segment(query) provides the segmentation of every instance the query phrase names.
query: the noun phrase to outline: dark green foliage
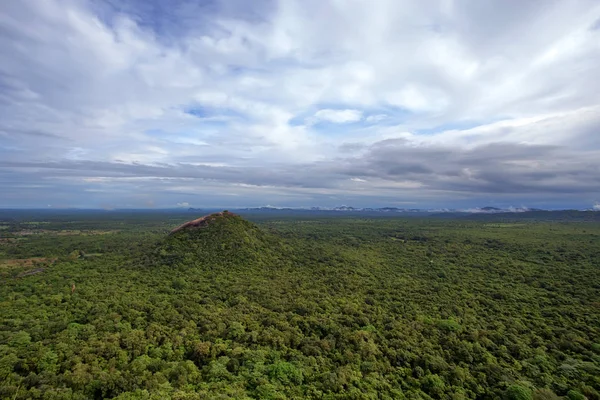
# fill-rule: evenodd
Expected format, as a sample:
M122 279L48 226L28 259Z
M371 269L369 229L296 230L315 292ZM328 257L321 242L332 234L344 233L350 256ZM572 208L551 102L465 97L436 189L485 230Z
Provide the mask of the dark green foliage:
M44 220L38 214L34 223L22 217L9 220L10 228L0 233L0 399L209 399L213 398L318 399L599 399L600 382L600 227L595 223L511 222L498 219L477 221L424 218L321 218L257 219L255 224L233 215L216 218L209 225L168 234L172 228L190 219L190 215L141 213L119 216L92 213ZM46 258L27 265L14 260L32 257ZM24 276L39 267L44 271Z

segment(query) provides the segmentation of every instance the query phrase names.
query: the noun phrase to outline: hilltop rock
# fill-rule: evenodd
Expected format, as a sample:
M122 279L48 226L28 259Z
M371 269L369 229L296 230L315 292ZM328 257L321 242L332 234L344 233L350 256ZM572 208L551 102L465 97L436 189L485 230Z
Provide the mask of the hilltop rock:
M231 212L225 211L204 216L185 223L173 229L170 233L159 245L157 249L158 261L164 264L184 266L199 266L215 268L221 266L231 267L236 265L250 267L272 264L280 257L282 245L277 238L262 231L258 226Z
M191 221L189 221L172 230L171 234L178 232L187 228L197 228L206 227L212 223L213 223L219 218L237 217L237 215L226 210L225 211L211 214L207 215Z

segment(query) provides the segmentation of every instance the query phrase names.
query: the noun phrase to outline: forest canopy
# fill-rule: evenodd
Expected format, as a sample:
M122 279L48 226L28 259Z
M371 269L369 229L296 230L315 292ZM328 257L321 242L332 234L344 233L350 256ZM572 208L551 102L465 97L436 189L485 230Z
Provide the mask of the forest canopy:
M0 399L205 399L214 398L251 399L600 399L600 227L596 222L510 221L499 219L320 217L303 215L244 218L228 212L216 216L207 224L169 232L194 216L183 213L140 213L128 215L84 214L48 218L38 215L3 216L0 222Z

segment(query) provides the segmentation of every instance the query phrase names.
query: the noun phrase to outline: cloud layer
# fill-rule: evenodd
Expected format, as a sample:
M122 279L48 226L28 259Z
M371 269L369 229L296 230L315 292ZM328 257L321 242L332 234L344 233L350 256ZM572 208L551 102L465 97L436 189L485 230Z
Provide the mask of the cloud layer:
M0 5L0 206L141 207L283 205L294 206L351 204L364 206L414 204L426 207L447 206L510 205L591 207L600 197L600 81L595 77L600 66L600 6L595 0L512 3L502 1L462 3L443 0L433 3L391 0L336 2L309 1L221 2L182 1L168 7L162 2L100 2L80 0L53 0L37 3L7 0Z

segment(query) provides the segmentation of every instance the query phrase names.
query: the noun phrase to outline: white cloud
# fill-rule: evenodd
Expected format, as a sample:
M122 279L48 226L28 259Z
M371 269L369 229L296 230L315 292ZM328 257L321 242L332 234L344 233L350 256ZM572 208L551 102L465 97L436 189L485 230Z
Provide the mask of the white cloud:
M187 202L181 202L176 204L177 206L178 207L183 208L187 208L191 205Z
M593 210L598 211L600 211L600 203L595 203L593 206Z
M321 121L333 122L339 124L357 122L362 119L362 112L358 110L346 109L342 110L328 109L323 109L318 111L313 115L315 116L309 120L313 123Z
M388 118L389 117L385 114L377 114L375 115L371 115L366 118L365 119L366 122L372 123L376 123L384 120Z
M250 12L244 1L220 2L208 10L199 1L189 0L167 7L155 4L161 11L147 14L137 2L124 2L118 12L91 0L46 0L41 5L17 1L0 1L0 159L7 161L69 161L109 162L119 160L132 164L237 168L262 174L331 162L341 157L360 156L373 144L388 139L404 138L406 147L424 151L441 145L457 154L497 142L517 144L556 146L560 151L586 159L600 148L597 127L600 122L600 82L596 77L600 64L600 29L593 29L600 17L600 4L593 0L550 2L506 2L498 0L483 4L408 0L333 2L291 0L257 3ZM547 169L555 161L545 152L542 159L529 158L511 161ZM344 134L329 135L317 122L343 124ZM297 184L292 173L277 183L282 192ZM17 171L3 170L9 186ZM357 187L346 180L348 192ZM231 177L219 176L223 183Z

